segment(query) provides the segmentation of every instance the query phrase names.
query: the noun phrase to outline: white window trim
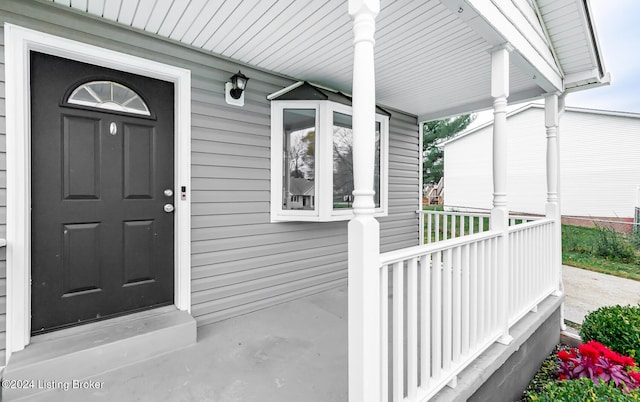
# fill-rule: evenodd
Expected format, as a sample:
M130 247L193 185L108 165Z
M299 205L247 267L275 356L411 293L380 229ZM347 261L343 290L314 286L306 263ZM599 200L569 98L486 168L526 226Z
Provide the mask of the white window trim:
M11 24L4 23L5 40L7 151L7 281L6 363L12 353L23 349L30 341L31 282L30 213L30 75L29 52L32 50L175 83L174 111L175 115L175 197L174 268L175 274L174 303L179 310L191 311L190 256L190 198L191 76L188 70L36 31ZM181 197L181 186L186 186L185 199Z
M321 108L319 102L307 102L302 106L296 102L282 102L274 106L272 101L271 110L271 212L272 221L317 221L318 211L319 206L318 201L319 181L318 170L315 171L314 188L316 199L314 206L314 210L286 210L282 209L283 176L283 143L284 139L282 134L283 120L283 110L288 108L303 109L314 109L316 113L315 121L317 131L321 120L320 112ZM319 147L319 136L315 135L316 165L317 165ZM278 219L274 219L277 215Z
M320 222L341 221L350 220L354 215L352 209L333 210L333 139L332 135L333 119L333 111L353 116L353 107L330 101L281 101L273 100L271 104L271 222L304 221ZM286 210L282 208L283 154L283 109L316 109L316 142L315 201L314 210ZM376 121L380 123L381 134L380 167L380 207L375 209L374 217L383 217L388 215L389 121L389 116L376 113ZM325 165L327 160L331 161L329 169Z

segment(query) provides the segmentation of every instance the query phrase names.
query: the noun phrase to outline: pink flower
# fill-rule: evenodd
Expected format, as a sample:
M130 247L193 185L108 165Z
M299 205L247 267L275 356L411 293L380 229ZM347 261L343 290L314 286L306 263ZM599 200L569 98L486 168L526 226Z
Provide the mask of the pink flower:
M599 342L592 341L581 345L578 350L572 349L568 352L563 350L558 352L558 358L561 360L558 375L561 380L587 377L594 381L597 385L600 380L613 383L618 387L624 390L640 388L640 372L632 370L636 366L635 360L628 356L623 356L611 350Z
M576 358L574 357L576 356L564 350L560 350L558 353L558 358L559 358L564 361L566 361L572 358Z

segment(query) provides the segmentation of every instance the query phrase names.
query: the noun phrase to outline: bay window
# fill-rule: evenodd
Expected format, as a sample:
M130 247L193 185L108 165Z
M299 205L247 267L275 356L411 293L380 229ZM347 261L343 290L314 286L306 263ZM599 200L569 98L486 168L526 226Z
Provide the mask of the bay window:
M271 221L325 221L348 220L353 216L352 209L354 184L353 175L353 145L352 112L350 97L303 83L288 92L274 94L271 99ZM374 196L376 216L387 216L388 131L389 117L387 112L377 107L375 130L371 135L375 137Z

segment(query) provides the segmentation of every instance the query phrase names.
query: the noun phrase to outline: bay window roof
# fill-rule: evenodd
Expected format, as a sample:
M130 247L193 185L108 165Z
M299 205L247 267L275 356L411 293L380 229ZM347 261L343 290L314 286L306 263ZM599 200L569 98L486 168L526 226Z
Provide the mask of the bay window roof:
M272 101L287 101L308 100L329 101L349 106L352 106L352 97L339 91L336 91L320 87L312 84L306 81L301 81L273 94L269 95L268 99ZM391 113L376 105L376 113L390 117Z

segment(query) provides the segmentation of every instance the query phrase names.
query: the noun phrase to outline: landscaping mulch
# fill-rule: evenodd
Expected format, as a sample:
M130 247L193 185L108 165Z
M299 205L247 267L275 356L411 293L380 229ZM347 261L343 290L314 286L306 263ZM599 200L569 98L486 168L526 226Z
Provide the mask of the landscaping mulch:
M546 357L537 373L531 381L518 402L527 402L531 401L527 397L527 392L541 392L546 384L554 381L558 381L558 371L560 360L557 355L560 350L569 350L571 347L565 344L557 344L550 354Z

